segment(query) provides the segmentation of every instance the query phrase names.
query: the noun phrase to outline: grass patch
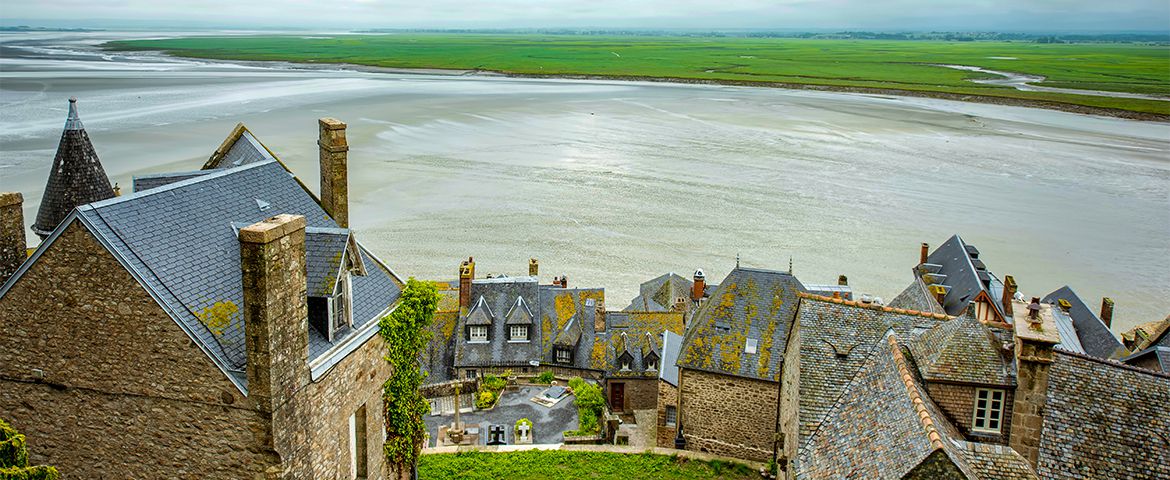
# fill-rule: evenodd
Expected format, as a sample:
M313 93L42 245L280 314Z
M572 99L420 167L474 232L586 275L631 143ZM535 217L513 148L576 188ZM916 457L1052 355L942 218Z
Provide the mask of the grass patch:
M313 63L343 63L400 68L478 69L517 74L558 75L588 75L738 82L773 82L834 87L858 87L1012 98L1170 115L1170 101L1113 98L1059 93L1026 92L1007 87L974 84L966 80L986 75L932 66L936 63L971 65L989 69L1043 75L1051 86L1163 95L1170 95L1170 46L1129 44L1047 44L1004 42L903 41L714 37L633 37L476 34L397 34L389 35L348 35L319 38L287 36L206 37L111 42L104 46L113 50L161 50L178 56L231 60L276 60Z
M758 479L759 475L743 464L731 462L689 460L681 457L649 454L629 454L552 450L530 450L508 453L491 453L472 451L449 454L422 455L419 464L419 478L432 479L522 479L579 478L627 480L632 478L645 479Z

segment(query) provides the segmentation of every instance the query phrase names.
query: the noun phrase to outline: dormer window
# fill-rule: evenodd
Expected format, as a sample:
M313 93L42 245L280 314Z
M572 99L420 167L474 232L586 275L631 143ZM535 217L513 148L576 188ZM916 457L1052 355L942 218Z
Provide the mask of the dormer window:
M974 415L972 426L972 431L982 433L988 433L997 434L1001 433L1001 426L1003 414L1004 398L1004 391L991 389L977 389L975 398Z
M651 357L646 359L646 370L658 370L658 362L657 358Z
M476 325L476 326L469 326L469 334L468 341L474 343L486 343L488 340L488 330L487 326Z
M627 360L623 359L621 362L620 366L620 370L623 371L629 371L630 369L630 362Z
M309 324L330 342L336 341L342 330L353 326L352 314L351 291L349 273L345 272L338 279L331 294L326 290L322 296L308 296L307 305Z
M529 342L529 326L525 325L511 325L509 328L509 341L516 342Z
M350 313L349 292L349 274L347 273L339 278L335 294L331 299L332 331L336 332L344 328L352 326L352 318Z
M559 363L571 363L571 352L566 348L557 348L555 353L556 357L556 361Z

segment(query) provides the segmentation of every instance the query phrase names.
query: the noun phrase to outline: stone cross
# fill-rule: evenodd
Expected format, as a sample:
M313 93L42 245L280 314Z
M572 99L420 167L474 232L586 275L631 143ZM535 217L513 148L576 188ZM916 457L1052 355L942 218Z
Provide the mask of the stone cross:
M527 423L523 423L519 426L520 440L521 441L525 442L529 441L529 437L530 429L529 425Z

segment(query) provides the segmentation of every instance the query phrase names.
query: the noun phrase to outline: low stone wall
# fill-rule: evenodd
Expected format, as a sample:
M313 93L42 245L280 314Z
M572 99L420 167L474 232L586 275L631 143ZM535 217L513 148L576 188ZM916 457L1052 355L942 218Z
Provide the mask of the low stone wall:
M455 394L455 386L459 385L461 394L475 392L478 388L478 379L458 379L445 382L425 385L420 386L419 390L424 398L453 397Z

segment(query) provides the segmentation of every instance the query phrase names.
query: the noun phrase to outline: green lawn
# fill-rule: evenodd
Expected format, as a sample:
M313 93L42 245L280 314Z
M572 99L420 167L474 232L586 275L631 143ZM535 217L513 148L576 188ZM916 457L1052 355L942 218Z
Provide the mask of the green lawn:
M760 475L742 464L689 460L677 457L649 454L628 454L576 451L548 450L530 450L508 453L464 452L452 454L433 454L420 456L419 479L524 479L543 480L565 478L578 479L648 480L653 479L758 479Z
M114 50L161 50L179 56L235 60L284 60L298 62L343 63L402 68L479 69L517 74L588 75L665 78L741 82L771 82L842 87L860 87L1005 97L1170 115L1170 101L1131 99L1020 91L1011 88L979 85L966 80L982 75L929 65L933 63L959 64L1047 76L1048 86L1166 95L1170 95L1170 46L1127 44L1049 44L998 42L893 41L718 37L569 36L504 34L394 34L386 35L341 35L325 37L276 36L201 37L111 42L105 47Z

